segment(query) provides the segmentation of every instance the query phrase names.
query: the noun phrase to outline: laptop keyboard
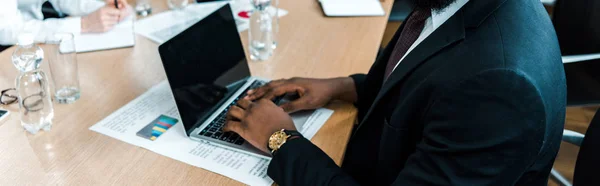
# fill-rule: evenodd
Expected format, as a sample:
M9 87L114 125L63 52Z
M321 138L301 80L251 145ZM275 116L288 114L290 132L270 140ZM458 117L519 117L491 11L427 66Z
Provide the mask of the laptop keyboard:
M222 128L226 120L226 115L229 109L232 105L236 105L238 100L246 96L246 93L248 90L258 88L266 83L257 80L239 95L236 99L231 102L229 106L225 109L207 126L198 134L200 135L212 138L231 143L238 145L241 145L246 141L237 134L233 132L222 132Z

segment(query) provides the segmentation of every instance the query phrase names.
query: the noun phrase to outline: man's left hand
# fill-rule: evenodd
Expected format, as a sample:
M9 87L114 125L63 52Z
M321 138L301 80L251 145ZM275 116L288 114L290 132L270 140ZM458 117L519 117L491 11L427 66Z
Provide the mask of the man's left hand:
M255 102L252 102L246 99L242 99L238 101L237 105L231 106L227 115L227 121L223 129L225 131L232 131L238 134L252 145L265 152L270 153L267 147L270 136L275 132L282 129L291 130L296 130L294 123L289 115L271 101L266 99L261 99Z

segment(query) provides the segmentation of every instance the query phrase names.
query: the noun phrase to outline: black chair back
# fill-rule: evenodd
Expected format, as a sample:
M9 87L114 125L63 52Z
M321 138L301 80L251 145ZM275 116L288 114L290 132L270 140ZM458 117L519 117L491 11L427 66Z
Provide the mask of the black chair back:
M597 170L600 166L600 108L596 113L589 126L587 130L581 146L579 152L575 167L573 182L573 186L579 186L600 185L600 179L596 176L600 176L600 171Z
M568 55L585 54L600 53L600 0L557 0L555 4L553 16L553 22L558 38L561 50L563 56ZM575 106L596 104L600 104L600 72L600 60L592 60L588 61L573 63L568 63L564 65L567 81L567 106Z
M600 53L600 1L596 0L557 0L555 4L553 21L557 34L563 55L587 54L594 53Z

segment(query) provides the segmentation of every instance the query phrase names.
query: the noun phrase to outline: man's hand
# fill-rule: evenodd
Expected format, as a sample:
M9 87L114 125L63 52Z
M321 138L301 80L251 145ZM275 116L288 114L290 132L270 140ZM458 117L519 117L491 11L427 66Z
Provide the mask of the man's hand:
M254 103L246 99L242 99L238 101L237 105L231 106L227 116L227 121L223 129L225 131L232 131L238 134L252 145L265 152L270 153L267 147L268 141L270 137L274 132L282 129L291 130L296 130L294 123L289 115L271 101L266 99L261 99L255 102Z
M109 6L115 7L115 1L117 4L119 9L121 10L125 8L129 7L129 5L127 1L128 0L105 0L106 5Z
M111 30L116 24L124 19L129 16L131 12L131 8L126 0L117 0L118 10L115 6L115 0L107 0L105 6L91 13L86 16L82 17L81 22L81 33L96 33L105 32Z
M269 100L287 93L294 93L298 94L300 98L281 105L282 108L287 112L293 112L301 110L314 109L322 107L333 99L339 99L350 102L356 101L357 94L355 88L353 80L347 76L343 78L321 79L295 78L287 80L278 80L272 81L265 85L256 89L248 91L248 95L245 99L253 100L260 99L265 99Z
M127 0L117 0L116 2L118 6L118 8L120 12L119 18L119 22L123 20L129 16L133 10L131 6L128 4ZM108 6L115 7L115 0L106 0L107 7Z

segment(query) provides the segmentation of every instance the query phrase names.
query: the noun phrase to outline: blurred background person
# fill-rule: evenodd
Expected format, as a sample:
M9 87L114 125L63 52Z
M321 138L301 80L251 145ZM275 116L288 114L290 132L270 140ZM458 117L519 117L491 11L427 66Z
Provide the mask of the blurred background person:
M61 32L76 33L99 33L109 31L118 23L130 15L131 9L126 0L108 0L104 1L94 0L2 0L0 7L0 45L12 45L17 43L17 36L21 33L27 32L35 35L36 42L43 42L46 36L50 33ZM47 11L48 2L51 6L62 18L53 18L45 17L43 11L43 5Z

